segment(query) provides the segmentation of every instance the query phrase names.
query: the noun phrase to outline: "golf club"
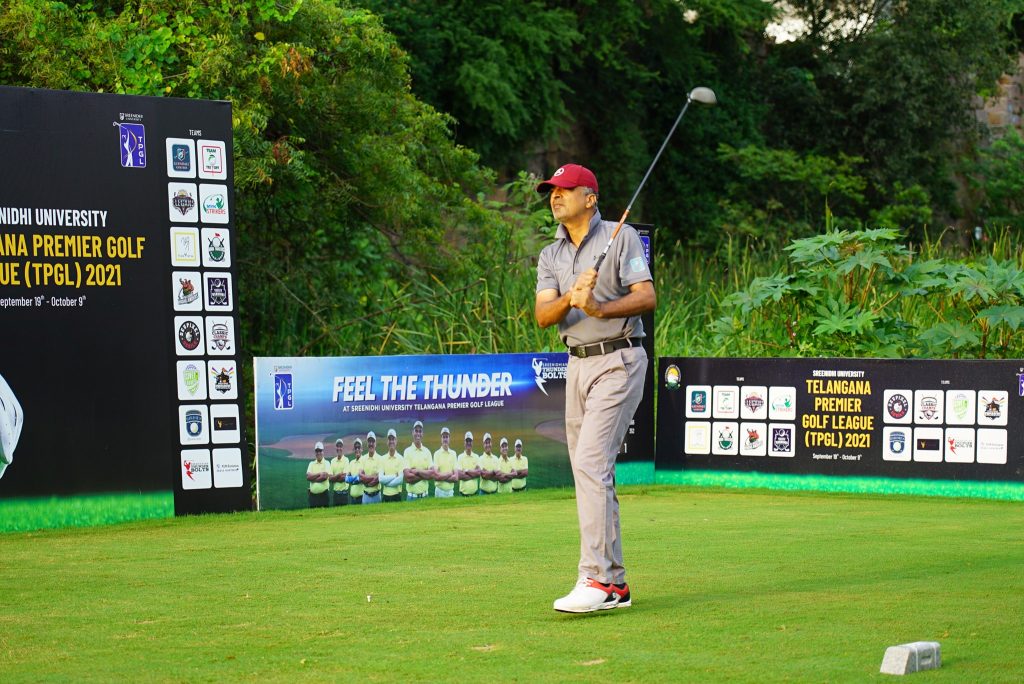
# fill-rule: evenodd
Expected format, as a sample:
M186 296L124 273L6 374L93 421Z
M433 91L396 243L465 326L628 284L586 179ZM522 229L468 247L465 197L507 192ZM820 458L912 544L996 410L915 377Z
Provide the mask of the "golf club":
M677 117L675 121L656 154L651 164L633 195L607 243L594 265L595 271L599 271L614 240L622 226L625 222L635 201L684 115L692 101L714 106L717 102L716 94L708 87L695 87L688 95L686 102Z

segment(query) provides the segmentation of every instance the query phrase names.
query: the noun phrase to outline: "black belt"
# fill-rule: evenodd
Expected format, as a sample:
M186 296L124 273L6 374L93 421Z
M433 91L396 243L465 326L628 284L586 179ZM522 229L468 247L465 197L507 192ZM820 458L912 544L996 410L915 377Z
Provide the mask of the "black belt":
M623 348L638 347L642 345L642 338L621 338L619 339L587 345L572 347L568 346L568 353L572 356L580 358L584 358L606 354Z

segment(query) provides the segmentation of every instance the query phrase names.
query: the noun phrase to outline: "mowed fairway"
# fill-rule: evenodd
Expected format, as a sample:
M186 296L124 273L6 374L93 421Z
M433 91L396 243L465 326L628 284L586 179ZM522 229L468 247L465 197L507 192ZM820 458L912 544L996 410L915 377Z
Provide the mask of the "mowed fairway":
M1020 643L1024 621L1024 505L1012 502L914 497L721 490L673 487L627 487L621 493L625 548L635 606L586 616L555 614L550 602L573 585L578 550L574 499L565 489L481 499L149 521L108 527L0 535L0 681L685 681L889 681L878 671L886 646L917 640L941 641L943 668L914 676L914 681L1015 682L1024 678Z

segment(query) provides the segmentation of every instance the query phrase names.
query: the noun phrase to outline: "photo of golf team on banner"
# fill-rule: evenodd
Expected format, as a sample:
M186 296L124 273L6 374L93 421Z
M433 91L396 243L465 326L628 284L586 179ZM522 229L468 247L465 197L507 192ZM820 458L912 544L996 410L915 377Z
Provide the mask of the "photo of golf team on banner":
M255 358L257 470L257 496L259 509L287 509L407 501L421 498L511 494L530 488L571 485L572 476L565 453L564 398L567 355L558 353L463 356L418 356L341 358Z

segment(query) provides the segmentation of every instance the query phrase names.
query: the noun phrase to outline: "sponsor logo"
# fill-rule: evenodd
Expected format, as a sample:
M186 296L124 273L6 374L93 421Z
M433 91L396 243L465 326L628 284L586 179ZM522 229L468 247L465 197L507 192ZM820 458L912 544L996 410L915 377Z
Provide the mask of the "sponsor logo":
M548 394L545 385L548 380L564 380L566 377L568 364L564 362L552 362L548 361L543 358L532 358L531 365L535 375L535 382L540 390L546 395Z
M905 449L906 435L901 431L893 431L889 437L889 449L894 454L901 454Z
M938 402L935 396L928 395L923 397L920 402L920 413L922 418L926 420L930 420L934 419L938 412Z
M188 363L182 371L182 377L185 387L189 394L196 395L199 386L201 375L199 368L194 364Z
M719 430L717 437L719 447L723 450L731 450L735 442L735 436L731 427L727 426Z
M217 391L225 394L231 391L232 387L232 377L234 374L234 368L225 368L223 367L219 370L212 367L210 371L214 381L214 386Z
M228 281L226 277L209 277L207 281L208 293L207 292L208 305L213 306L229 306L228 295Z
M778 452L788 452L792 449L791 431L785 428L772 428L772 450Z
M274 406L275 410L285 410L294 408L293 379L292 373L274 373L274 380L275 389L274 400Z
M218 193L207 197L203 203L203 209L205 213L217 216L225 216L227 213L226 202L223 194Z
M219 263L224 261L226 256L225 241L223 237L219 233L215 233L212 237L208 239L207 251L210 261Z
M756 428L746 428L746 436L744 440L744 448L750 450L759 449L762 445L762 438Z
M181 286L177 296L177 301L179 305L185 305L196 301L199 295L190 279L180 278L179 282Z
M1003 399L992 396L985 398L982 394L981 401L984 406L983 416L991 420L999 420L1002 415L1002 405Z
M192 351L198 348L201 342L201 333L197 323L186 319L179 327L178 334L179 343L188 351Z
M218 350L223 350L230 345L229 330L226 323L215 323L212 326L210 340Z
M909 401L905 396L899 393L895 393L889 400L887 406L887 410L890 416L895 419L901 419L907 415L909 407Z
M707 400L707 392L704 390L694 390L691 395L691 412L698 414L707 412L708 403Z
M970 402L968 397L965 393L961 392L955 395L953 399L952 406L953 412L957 420L964 421L967 417L970 406Z
M192 195L186 189L178 189L171 199L172 206L184 216L190 212L195 208L196 202Z
M116 122L112 124L119 129L119 142L121 166L125 168L146 168L146 160L145 127L140 123L123 123ZM122 114L121 115L122 120L128 117L141 119L141 115Z
M665 372L665 381L667 389L672 390L677 390L681 384L681 372L678 366L674 365L669 365Z
M185 426L187 434L193 437L201 435L203 428L203 421L202 412L198 410L189 410L185 412Z
M920 438L916 440L916 449L920 451L938 451L941 446L941 441L937 438Z
M238 429L237 424L238 422L236 417L230 416L219 416L213 418L213 429L216 431L234 431Z
M171 152L172 167L174 171L185 172L190 171L192 167L191 151L188 145L178 144L173 144Z
M212 145L201 145L200 150L203 172L209 174L222 174L224 170L223 150L218 146Z
M755 413L763 407L765 403L764 399L758 393L754 393L744 398L744 404L750 412Z

